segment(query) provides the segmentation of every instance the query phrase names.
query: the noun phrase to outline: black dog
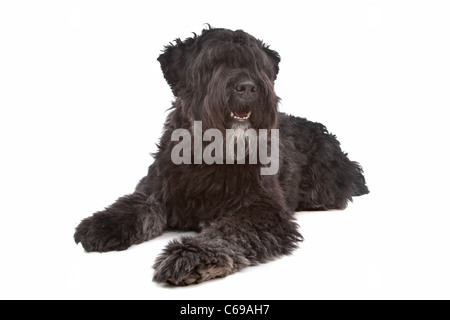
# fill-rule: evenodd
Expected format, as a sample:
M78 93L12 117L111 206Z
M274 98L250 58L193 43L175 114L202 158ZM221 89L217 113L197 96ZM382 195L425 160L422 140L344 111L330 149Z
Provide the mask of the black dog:
M311 210L344 209L351 198L368 193L361 167L347 158L335 136L329 133L323 125L277 112L278 98L275 94L273 85L279 70L280 56L261 41L242 31L208 28L200 35L170 44L158 59L165 77L176 98L165 125L158 151L146 177L139 182L134 193L120 198L109 207L82 221L76 230L75 241L82 244L86 251L100 251L124 250L133 245L152 239L167 230L194 230L200 233L193 237L184 237L170 243L156 261L154 280L158 282L168 282L178 285L197 283L217 277L224 277L247 266L259 264L292 252L302 238L293 217L294 211ZM176 164L172 161L172 151L179 141L172 141L172 135L177 128L193 131L194 121L201 121L203 131L214 128L224 133L228 129L279 129L279 171L272 175L261 175L261 168L269 166L261 162L238 164L210 164L195 162ZM269 136L267 139L272 146L275 140ZM207 145L202 141L201 150Z

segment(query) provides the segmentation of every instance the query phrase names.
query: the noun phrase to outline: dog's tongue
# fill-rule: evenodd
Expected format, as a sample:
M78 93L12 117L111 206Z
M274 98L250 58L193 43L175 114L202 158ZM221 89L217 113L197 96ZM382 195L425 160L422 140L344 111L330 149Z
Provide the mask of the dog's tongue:
M247 116L248 114L248 112L237 112L235 111L233 112L235 116L242 118Z

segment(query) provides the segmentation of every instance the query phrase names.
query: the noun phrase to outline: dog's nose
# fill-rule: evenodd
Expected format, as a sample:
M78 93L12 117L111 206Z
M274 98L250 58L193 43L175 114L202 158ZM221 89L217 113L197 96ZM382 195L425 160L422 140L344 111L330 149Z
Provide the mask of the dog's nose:
M238 82L235 87L235 92L241 97L245 99L252 99L256 96L257 92L257 87L254 81L250 80L245 80Z

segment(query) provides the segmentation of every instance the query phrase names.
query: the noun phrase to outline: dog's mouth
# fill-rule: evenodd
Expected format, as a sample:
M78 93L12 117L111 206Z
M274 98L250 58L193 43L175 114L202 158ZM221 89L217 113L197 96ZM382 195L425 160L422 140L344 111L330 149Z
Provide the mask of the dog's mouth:
M241 121L245 121L249 119L251 114L251 111L246 112L242 112L232 111L231 114L231 118L235 120Z

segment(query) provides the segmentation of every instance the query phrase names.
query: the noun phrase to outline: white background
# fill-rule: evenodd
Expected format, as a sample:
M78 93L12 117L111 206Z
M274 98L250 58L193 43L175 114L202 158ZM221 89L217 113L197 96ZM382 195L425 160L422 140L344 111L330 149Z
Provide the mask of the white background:
M0 299L65 299L351 299L450 298L450 243L448 110L450 106L450 8L447 1L162 1L0 1L0 162ZM352 160L358 160L365 169L370 195L358 198L343 212L298 213L297 218L306 240L294 254L264 265L250 268L226 278L182 288L170 288L152 282L152 263L166 243L180 234L171 233L123 252L87 254L72 240L74 229L82 219L112 203L117 197L131 192L139 179L145 174L173 97L156 60L163 46L177 37L186 38L193 32L199 33L207 22L217 27L243 29L270 44L282 57L276 91L282 99L280 110L324 123L339 139Z

